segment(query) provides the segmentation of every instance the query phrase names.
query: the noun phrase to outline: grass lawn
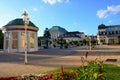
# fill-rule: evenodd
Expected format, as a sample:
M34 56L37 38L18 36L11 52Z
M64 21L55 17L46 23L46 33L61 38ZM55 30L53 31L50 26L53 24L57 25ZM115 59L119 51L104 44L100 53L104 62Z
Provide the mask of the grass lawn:
M120 66L118 66L110 64L104 64L104 67L105 73L104 73L107 79L108 80L120 80ZM72 70L77 70L77 68L64 68L64 70L69 70L67 71ZM57 69L52 71L46 72L49 73L53 72L53 73L61 71L59 70L61 69Z
M105 63L104 68L106 72L105 74L107 78L107 80L120 80L120 67L115 65L110 64L106 64Z

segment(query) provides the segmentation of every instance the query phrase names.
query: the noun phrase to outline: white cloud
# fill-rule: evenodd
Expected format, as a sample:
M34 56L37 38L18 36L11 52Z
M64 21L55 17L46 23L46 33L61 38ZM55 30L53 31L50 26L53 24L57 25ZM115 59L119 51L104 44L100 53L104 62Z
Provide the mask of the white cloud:
M70 1L68 0L41 0L45 3L48 3L52 5L58 3L65 3L63 2L67 3Z
M118 14L116 13L120 12L120 5L116 5L118 6L109 6L107 7L108 11L109 11L113 14Z
M33 11L38 11L38 9L37 8L33 8Z
M104 18L108 17L108 16L107 12L109 11L104 10L101 10L97 11L97 16L100 18Z
M43 0L44 3L48 3L52 5L56 3L57 0Z
M97 16L100 18L106 18L110 15L114 15L120 12L120 5L115 5L117 6L111 5L113 6L107 6L107 9L103 10L103 9L97 11Z
M108 23L112 23L112 20L109 20Z

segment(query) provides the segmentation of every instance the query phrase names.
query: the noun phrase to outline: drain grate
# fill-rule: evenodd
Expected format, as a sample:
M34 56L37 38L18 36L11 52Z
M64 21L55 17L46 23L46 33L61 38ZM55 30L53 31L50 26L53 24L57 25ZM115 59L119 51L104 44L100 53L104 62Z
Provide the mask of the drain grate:
M106 59L107 62L117 62L117 59Z

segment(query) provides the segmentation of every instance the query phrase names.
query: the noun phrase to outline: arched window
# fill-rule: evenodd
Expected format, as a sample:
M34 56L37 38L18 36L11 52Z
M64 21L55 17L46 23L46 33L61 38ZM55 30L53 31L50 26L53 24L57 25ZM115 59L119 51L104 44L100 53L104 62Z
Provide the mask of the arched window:
M21 41L20 41L21 43L21 47L24 48L25 48L25 32L21 32Z
M30 33L30 48L34 48L35 41L34 38L34 36L35 38L34 33Z
M11 35L12 39L12 49L17 49L18 47L18 32L12 32L12 37Z
M9 32L5 32L6 43L5 48L7 49L9 45L10 33Z

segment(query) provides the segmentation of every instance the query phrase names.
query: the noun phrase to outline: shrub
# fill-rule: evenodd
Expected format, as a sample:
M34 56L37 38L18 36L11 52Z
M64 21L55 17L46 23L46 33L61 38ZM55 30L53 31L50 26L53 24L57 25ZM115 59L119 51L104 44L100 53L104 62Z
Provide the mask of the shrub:
M102 64L102 61L100 61L96 59L92 61L87 61L87 65L85 66L85 65L83 65L77 69L77 71L81 75L78 77L78 80L105 80L106 79L104 73L105 71L103 70L103 64ZM85 64L83 63L83 64ZM82 58L83 59L83 58ZM84 61L84 60L83 60Z

